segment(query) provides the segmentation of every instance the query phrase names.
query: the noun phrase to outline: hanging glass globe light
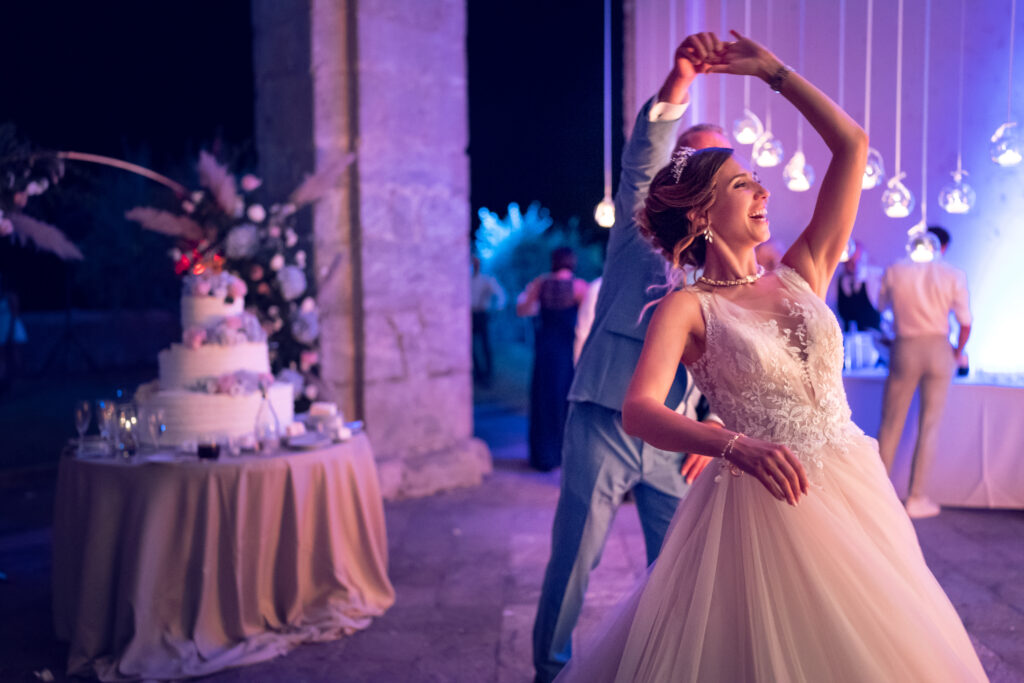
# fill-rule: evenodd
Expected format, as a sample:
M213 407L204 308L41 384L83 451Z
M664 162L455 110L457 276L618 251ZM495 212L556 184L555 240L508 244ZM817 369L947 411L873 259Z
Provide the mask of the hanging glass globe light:
M733 136L740 144L751 144L758 140L764 133L764 127L759 117L748 109L744 109L742 116L734 122L733 129Z
M948 213L953 214L963 214L970 211L976 200L976 194L972 187L963 181L963 176L967 175L966 171L959 170L952 172L953 181L945 185L939 193L938 200L940 207Z
M796 192L801 192L809 190L814 180L814 171L812 166L806 163L806 159L803 151L797 151L793 156L786 164L783 170L783 175L787 188Z
M606 228L610 228L614 225L615 219L615 207L611 197L606 195L600 203L596 206L594 215L596 223L600 226Z
M908 239L906 246L907 253L911 260L918 263L926 263L932 261L940 251L940 246L938 238L932 233L923 229L918 230L911 230Z
M840 257L840 262L847 262L852 257L856 250L856 244L852 237L848 241Z
M1021 145L1015 129L1017 122L1008 122L1001 125L996 131L991 138L990 154L993 161L1003 167L1016 166L1023 159Z
M867 161L864 172L862 183L862 189L872 189L880 185L883 181L885 176L883 159L880 153L874 148L869 148L867 156Z
M908 216L914 207L915 203L913 195L901 181L905 174L901 173L900 175L889 180L881 198L882 208L886 215L893 218L902 218Z
M766 131L755 143L753 149L753 160L758 166L765 167L774 167L781 163L784 156L784 151L781 142L770 131Z

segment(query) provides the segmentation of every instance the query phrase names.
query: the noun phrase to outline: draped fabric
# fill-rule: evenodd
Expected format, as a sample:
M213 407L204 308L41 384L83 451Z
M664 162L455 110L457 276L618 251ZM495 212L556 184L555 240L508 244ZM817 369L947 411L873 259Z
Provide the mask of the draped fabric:
M53 560L54 618L57 637L70 641L68 674L94 675L104 681L183 678L271 659L301 643L335 639L365 627L394 602L394 592L387 575L387 547L382 501L372 452L365 435L356 435L351 441L313 452L200 461L129 464L123 461L61 459L55 507Z

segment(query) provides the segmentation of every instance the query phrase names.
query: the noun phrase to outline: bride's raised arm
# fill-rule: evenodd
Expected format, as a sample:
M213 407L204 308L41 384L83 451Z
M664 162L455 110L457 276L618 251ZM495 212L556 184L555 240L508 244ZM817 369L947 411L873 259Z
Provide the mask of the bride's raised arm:
M822 299L851 234L858 207L869 139L864 130L826 95L799 74L790 70L766 48L732 30L736 41L728 43L718 57L719 63L708 67L709 72L728 73L757 76L774 88L795 106L822 138L833 155L823 179L811 221L783 257L783 263L797 270Z

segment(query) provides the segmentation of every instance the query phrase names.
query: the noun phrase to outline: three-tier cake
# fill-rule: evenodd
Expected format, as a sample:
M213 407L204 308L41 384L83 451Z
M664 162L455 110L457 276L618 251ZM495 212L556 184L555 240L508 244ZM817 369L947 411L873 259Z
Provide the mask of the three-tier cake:
M245 284L241 279L226 273L185 276L181 306L183 339L158 354L159 378L140 387L135 397L142 417L162 409L165 432L160 438L161 445L174 446L190 444L206 438L246 438L252 436L259 407L265 392L283 429L293 421L293 388L291 384L274 381L271 372L266 334L255 316L244 311Z

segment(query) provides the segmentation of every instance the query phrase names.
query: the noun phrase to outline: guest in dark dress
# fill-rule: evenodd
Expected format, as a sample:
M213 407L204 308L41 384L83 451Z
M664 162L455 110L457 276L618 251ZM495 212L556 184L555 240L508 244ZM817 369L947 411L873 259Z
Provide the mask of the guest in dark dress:
M573 348L577 311L588 286L585 281L574 276L576 261L575 253L568 247L561 247L551 252L552 267L550 272L532 281L517 300L517 313L521 316L535 316L535 353L531 387L529 434L529 458L531 466L543 472L560 466L562 437L567 411L567 396L573 377Z

